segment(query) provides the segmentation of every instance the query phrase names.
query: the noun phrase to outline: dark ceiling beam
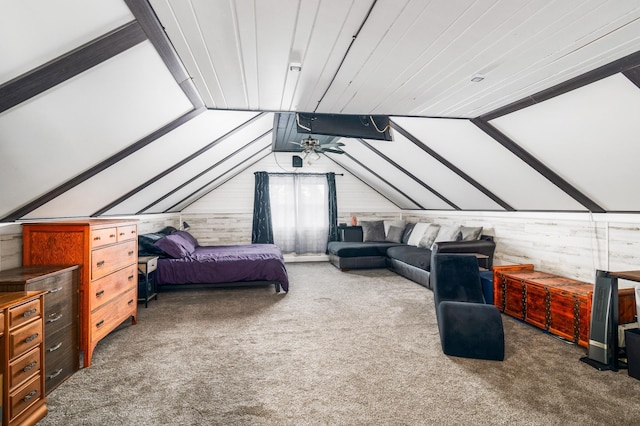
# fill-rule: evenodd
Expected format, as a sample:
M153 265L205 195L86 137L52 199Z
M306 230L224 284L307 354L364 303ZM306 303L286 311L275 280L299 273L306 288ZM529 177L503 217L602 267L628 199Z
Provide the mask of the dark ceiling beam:
M357 139L370 150L382 158L391 165L413 180L427 190L455 209L456 210L461 210L459 207L449 200L443 195L404 168L387 156L378 150L368 143L363 139Z
M206 110L203 108L197 110L193 110L183 115L177 119L143 138L121 151L97 164L88 170L65 182L54 189L41 196L29 203L10 213L0 220L2 222L8 222L17 220L21 218L45 204L108 168L123 159L148 145L152 142L187 122Z
M384 194L362 178L350 168L342 163L338 161L331 156L324 154L326 158L330 159L332 161L340 167L346 170L351 175L367 186L375 192L398 208L402 210L402 207L392 200L385 194Z
M112 202L90 215L92 217L100 216L117 205L121 203L172 172L198 157L215 146L263 116L266 113L259 113L253 117L202 148L155 176L148 180Z
M148 38L181 88L192 104L197 109L205 106L190 76L187 72L152 8L147 0L125 0L125 2Z
M249 142L245 144L240 148L234 151L217 162L191 178L176 187L155 201L136 213L136 215L143 214L147 210L162 201L201 177L227 161L263 138L273 131L271 129Z
M49 62L15 78L5 83L0 86L0 113L9 109L62 83L142 42L147 38L141 26L136 22L130 22Z
M355 158L345 151L343 155L344 155L351 160L380 180L387 185L400 194L420 209L422 210L426 210L422 205L413 199L407 194L385 179L373 170Z
M249 168L266 157L271 154L271 147L267 146L249 157L242 162L245 166L239 169L226 179L190 202L184 206L178 211L180 211L188 207L213 191ZM211 185L236 168L234 168L226 172L220 176L214 179L206 185L201 187L163 212L165 213L170 213L173 209L198 193L208 186ZM266 154L252 161L249 161L256 156L267 150Z
M489 198L508 211L515 211L515 209L492 192L464 172L439 154L406 130L393 121L391 119L390 123L392 128L394 129L418 147L455 173Z
M492 125L481 118L471 119L471 122L535 170L555 185L584 206L591 212L596 213L606 213L604 209L573 186L513 141L507 136Z
M634 53L585 73L547 89L505 106L483 115L479 117L486 122L552 98L618 73L624 73L640 65L640 51Z
M625 71L622 73L633 83L639 88L640 88L640 66L636 67Z

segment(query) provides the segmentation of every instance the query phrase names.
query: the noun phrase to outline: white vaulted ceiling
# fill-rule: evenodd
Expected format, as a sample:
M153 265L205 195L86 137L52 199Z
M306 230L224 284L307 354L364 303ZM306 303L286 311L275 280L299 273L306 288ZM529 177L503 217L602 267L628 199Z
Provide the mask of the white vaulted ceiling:
M371 211L386 205L409 210L640 212L637 194L640 119L640 1L629 0L104 0L93 6L82 0L3 2L0 17L0 42L0 222L58 217L112 216L185 211L222 211L218 187L228 185L221 193L237 192L236 209L245 208L253 193L246 186L257 166L299 172L330 171L349 174L347 191L362 192L353 198L364 204L373 192L380 198L369 203ZM291 168L296 112L341 115L389 115L393 142L336 136L345 154L327 154L313 165Z

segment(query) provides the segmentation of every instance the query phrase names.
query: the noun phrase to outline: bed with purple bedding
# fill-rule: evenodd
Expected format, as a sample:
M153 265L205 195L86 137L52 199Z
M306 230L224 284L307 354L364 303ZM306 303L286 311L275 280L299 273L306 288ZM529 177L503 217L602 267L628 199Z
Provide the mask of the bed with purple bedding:
M185 231L174 230L168 234L165 227L165 232L139 235L139 255L159 255L155 277L157 285L210 284L226 285L237 284L274 284L277 293L282 288L286 293L288 289L288 276L281 251L278 246L271 244L259 244L216 246L200 246L192 235Z

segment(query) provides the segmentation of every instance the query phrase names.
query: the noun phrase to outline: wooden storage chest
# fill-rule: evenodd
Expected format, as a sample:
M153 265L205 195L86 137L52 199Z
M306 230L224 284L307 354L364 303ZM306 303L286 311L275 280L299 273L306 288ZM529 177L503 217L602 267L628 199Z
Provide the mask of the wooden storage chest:
M132 318L132 324L136 323L137 311L137 221L98 219L71 221L58 221L23 224L23 265L80 265L79 295L80 305L80 348L83 352L83 367L89 367L94 349L99 341L128 318Z
M587 347L589 340L593 284L534 270L531 264L494 266L494 303L500 311L583 346ZM634 321L635 313L635 300L633 289L620 289L619 294L619 320L621 324Z
M45 390L47 395L67 378L79 369L78 292L79 269L77 265L71 266L45 266L37 265L0 271L0 291L5 292L28 291L41 290L46 292L44 296L45 356Z

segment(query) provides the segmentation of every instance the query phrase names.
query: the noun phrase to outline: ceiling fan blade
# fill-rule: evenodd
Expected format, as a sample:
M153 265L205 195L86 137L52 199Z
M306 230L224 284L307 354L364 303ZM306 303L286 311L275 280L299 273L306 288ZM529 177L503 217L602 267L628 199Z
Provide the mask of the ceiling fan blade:
M322 151L338 154L344 154L345 152L341 150L339 150L328 148L326 148Z

